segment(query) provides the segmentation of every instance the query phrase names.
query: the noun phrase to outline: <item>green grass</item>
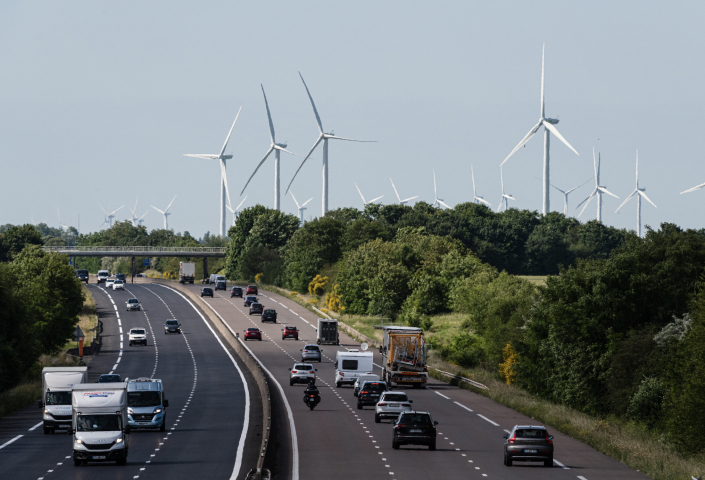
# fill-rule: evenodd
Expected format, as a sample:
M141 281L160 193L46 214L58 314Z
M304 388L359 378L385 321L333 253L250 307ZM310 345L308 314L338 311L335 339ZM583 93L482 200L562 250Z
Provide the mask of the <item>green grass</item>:
M94 330L98 323L96 307L94 299L89 289L84 285L81 286L85 295L85 299L82 311L79 315L79 320L78 324L85 336L84 339L84 348L90 346L96 335L96 331ZM66 350L74 348L77 348L77 342L74 340L68 340L63 349Z
M544 286L546 285L546 282L547 276L525 276L517 275L516 277L526 280L535 285Z

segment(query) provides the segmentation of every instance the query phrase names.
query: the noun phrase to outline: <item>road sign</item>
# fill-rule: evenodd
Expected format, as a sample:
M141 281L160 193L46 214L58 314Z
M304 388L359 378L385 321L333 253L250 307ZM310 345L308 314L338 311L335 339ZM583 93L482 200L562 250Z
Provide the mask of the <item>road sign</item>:
M147 267L150 266L150 259L144 259L143 262L143 266Z

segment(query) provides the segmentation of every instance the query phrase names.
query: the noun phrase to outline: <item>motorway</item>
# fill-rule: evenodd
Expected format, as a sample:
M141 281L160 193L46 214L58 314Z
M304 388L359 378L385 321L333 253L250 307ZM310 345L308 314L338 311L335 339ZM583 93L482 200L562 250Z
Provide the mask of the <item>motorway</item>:
M166 433L155 430L136 430L129 436L128 466L117 466L113 463L93 463L76 467L72 460L72 436L63 434L44 435L41 425L41 411L35 404L0 420L0 478L57 480L62 479L126 479L149 478L188 479L197 478L244 478L258 456L257 434L262 435L250 421L262 412L253 400L259 396L255 383L232 349L206 322L201 312L177 292L155 284L128 284L126 291L109 291L92 283L89 288L95 299L102 328L100 353L89 363L88 382L95 382L101 374L114 372L125 378L148 377L162 379L165 395L169 402ZM129 346L127 339L129 328L144 327L149 334L147 346ZM165 335L163 327L167 318L179 318L184 334ZM133 296L142 301L143 311L126 312L125 301Z
M359 344L341 332L339 346L322 346L324 361L316 365L322 402L311 412L302 401L303 385L288 386L289 369L300 357L300 349L307 343L315 343L317 316L288 298L261 290L259 300L268 308L275 308L278 313L278 324L261 323L259 315L250 316L241 298L229 298L229 293L218 291L213 299L207 297L203 299L232 330L242 333L246 327L257 326L263 331L263 341L248 341L247 345L278 384L271 389L285 393L273 406L286 421L286 438L281 438L273 479L382 479L386 480L456 478L498 479L615 480L644 479L648 477L574 439L550 429L555 438L555 466L549 469L538 463L515 463L511 468L503 465L503 434L518 424L537 424L533 420L477 394L433 380L425 390L407 389L415 410L430 412L439 425L437 451L429 451L427 447L403 446L398 450L391 449L392 429L389 421L375 424L373 406L359 412L351 387L335 388L333 363L336 349L358 348ZM300 341L280 339L283 324L295 324L300 331ZM381 356L374 351L374 363L381 374Z

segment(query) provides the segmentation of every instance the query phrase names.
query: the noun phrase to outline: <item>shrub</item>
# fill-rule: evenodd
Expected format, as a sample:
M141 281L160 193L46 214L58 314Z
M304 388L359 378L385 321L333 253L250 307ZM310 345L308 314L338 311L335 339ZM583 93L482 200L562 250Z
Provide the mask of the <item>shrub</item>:
M308 288L309 294L319 296L323 295L325 292L328 280L328 277L323 277L320 275L316 275L313 280L309 283Z
M516 378L517 374L515 367L518 361L518 354L514 350L510 342L508 343L503 350L503 362L499 364L499 368L500 376L505 379L507 385L511 385Z
M627 414L631 419L643 422L651 428L656 424L659 419L662 409L665 391L665 384L657 378L648 377L643 379L637 391L631 399Z
M339 312L343 309L341 301L342 296L338 292L338 283L334 287L333 291L326 294L326 308L335 312Z

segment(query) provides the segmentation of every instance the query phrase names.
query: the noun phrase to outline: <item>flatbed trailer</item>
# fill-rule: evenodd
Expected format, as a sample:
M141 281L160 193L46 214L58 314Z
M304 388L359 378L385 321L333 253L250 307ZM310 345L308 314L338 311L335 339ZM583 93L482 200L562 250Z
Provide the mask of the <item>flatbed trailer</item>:
M380 351L384 359L383 372L383 380L391 387L402 385L411 385L415 388L425 388L428 380L428 370L426 364L426 348L422 330L414 327L407 327L389 326L384 328L384 339Z

